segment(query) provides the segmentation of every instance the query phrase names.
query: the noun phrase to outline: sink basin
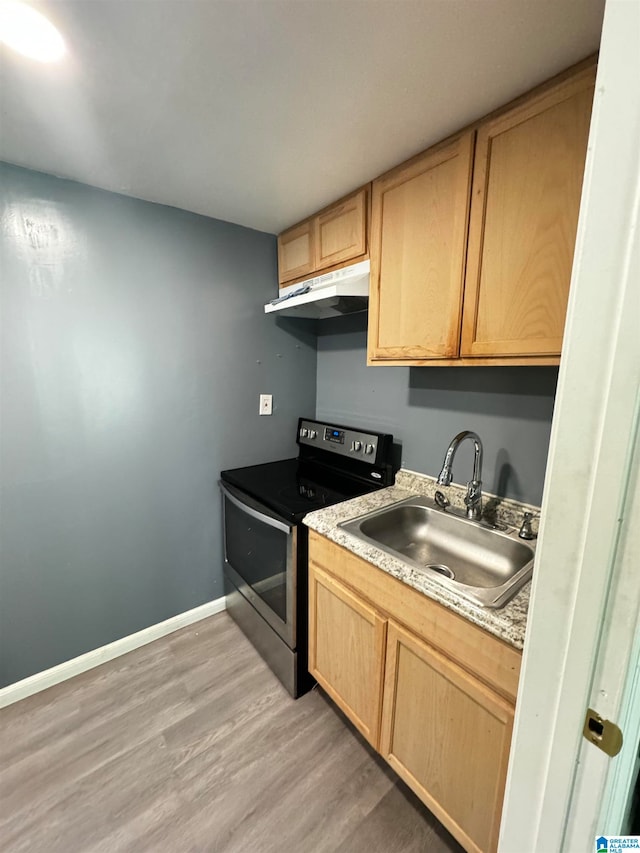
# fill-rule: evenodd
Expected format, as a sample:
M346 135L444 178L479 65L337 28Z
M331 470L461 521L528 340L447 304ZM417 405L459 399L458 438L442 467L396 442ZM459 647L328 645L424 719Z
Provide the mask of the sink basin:
M466 599L485 607L498 608L504 606L531 577L533 567L534 549L519 538L513 529L497 530L439 508L429 498L413 497L342 523L340 527L363 541L374 545Z

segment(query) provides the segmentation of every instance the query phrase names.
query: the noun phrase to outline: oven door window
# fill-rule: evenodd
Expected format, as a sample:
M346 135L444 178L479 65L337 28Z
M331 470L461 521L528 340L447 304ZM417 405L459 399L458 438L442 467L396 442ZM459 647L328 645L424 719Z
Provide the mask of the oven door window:
M240 590L283 637L289 641L294 641L295 621L295 562L296 528L273 516L261 506L235 490L231 494L226 484L223 488L225 557L226 561L242 584Z

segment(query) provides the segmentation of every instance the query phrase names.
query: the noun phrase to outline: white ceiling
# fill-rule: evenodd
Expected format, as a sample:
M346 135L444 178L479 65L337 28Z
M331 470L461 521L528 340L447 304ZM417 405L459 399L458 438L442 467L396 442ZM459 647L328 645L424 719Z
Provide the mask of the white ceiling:
M71 53L61 64L45 66L23 59L0 44L0 159L148 200L167 204L275 233L598 49L604 0L57 0L31 4L47 14L62 32Z

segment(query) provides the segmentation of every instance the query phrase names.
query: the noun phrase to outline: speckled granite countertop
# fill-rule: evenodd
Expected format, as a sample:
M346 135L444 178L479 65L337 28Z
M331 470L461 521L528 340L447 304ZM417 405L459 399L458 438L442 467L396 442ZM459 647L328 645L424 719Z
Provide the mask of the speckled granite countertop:
M416 495L432 497L436 488L434 478L403 470L396 473L396 485L310 513L303 520L307 526L459 614L518 649L523 649L531 583L529 582L501 609L482 608L464 599L418 570L371 544L362 541L337 525L342 522ZM484 506L494 512L496 518L511 526L519 525L524 509L539 514L539 508L516 502L485 495ZM437 487L446 493L453 506L460 506L465 489L454 484L447 488Z

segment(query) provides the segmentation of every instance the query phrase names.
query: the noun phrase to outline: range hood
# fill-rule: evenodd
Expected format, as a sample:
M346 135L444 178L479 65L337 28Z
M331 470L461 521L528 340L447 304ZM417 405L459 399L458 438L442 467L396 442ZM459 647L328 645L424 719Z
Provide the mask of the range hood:
M327 318L367 310L368 304L370 261L368 260L301 282L296 283L282 289L278 298L265 305L264 309L267 314L277 312L281 315L309 318Z

